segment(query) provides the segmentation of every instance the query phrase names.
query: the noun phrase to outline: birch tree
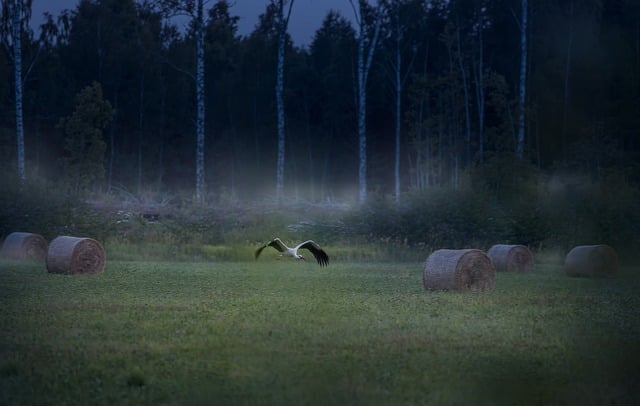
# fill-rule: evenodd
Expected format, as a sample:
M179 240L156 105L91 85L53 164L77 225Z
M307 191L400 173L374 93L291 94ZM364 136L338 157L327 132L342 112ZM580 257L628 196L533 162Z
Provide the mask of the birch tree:
M10 37L10 41L4 41L4 45L8 50L8 54L13 57L14 77L15 113L17 156L17 170L20 183L24 184L26 180L25 157L24 127L23 120L23 91L22 40L23 15L28 22L30 16L31 4L30 0L26 1L23 7L23 0L8 0L2 3L3 15L3 29L11 33L5 37Z
M137 131L138 135L137 156L137 189L140 194L144 183L143 174L145 153L150 148L145 148L145 140L151 121L147 117L148 105L158 99L162 102L162 91L163 85L157 67L153 62L153 56L159 54L161 45L157 39L160 35L161 23L161 15L153 10L152 5L146 1L136 4L136 33L135 38L137 54L138 76L138 102Z
M195 20L196 50L196 102L197 106L196 125L196 199L200 203L204 200L205 186L204 169L204 151L205 109L204 56L204 32L203 9L203 0L197 0Z
M521 34L520 38L521 52L519 86L519 96L518 103L519 107L518 128L516 152L518 159L522 159L524 152L525 126L525 111L526 89L527 65L527 30L528 0L521 0L521 15L520 28Z
M428 47L429 43L427 39L424 53L424 57L422 65L422 72L416 74L414 81L414 85L409 89L409 93L411 105L408 113L410 117L410 132L412 135L415 152L415 179L413 186L420 190L427 188L430 184L431 178L430 174L431 156L431 125L426 121L430 114L430 100L429 83L427 71L429 51Z
M205 67L204 36L205 27L204 20L204 0L165 0L161 3L161 7L167 16L183 14L190 16L192 22L196 43L196 70L195 79L196 101L196 150L195 157L196 169L195 196L196 201L203 202L205 194L205 161L204 157L205 141L205 78L204 71ZM191 73L178 69L192 77Z
M284 94L284 64L285 56L286 34L290 16L294 2L294 0L289 0L287 13L285 18L284 10L287 2L284 0L272 0L272 4L276 7L277 11L278 48L277 55L276 97L277 113L277 130L278 134L277 151L276 186L276 199L279 205L283 199L285 156L285 117Z
M367 195L367 181L366 177L367 165L366 107L366 87L368 75L379 36L382 16L379 2L375 12L375 20L373 29L373 33L369 34L368 26L365 14L369 6L366 0L358 0L358 6L354 5L354 0L349 0L353 9L357 26L358 26L357 41L358 46L357 57L357 69L356 90L358 133L359 169L358 173L359 185L359 203L365 203Z
M395 201L399 202L400 198L401 180L400 174L402 119L402 101L404 93L404 85L412 71L412 67L417 51L417 42L406 39L408 30L413 26L409 20L409 16L414 15L420 15L424 6L422 1L408 0L391 0L386 3L390 21L390 46L393 56L389 57L392 73L393 88L395 92L395 129L394 133L395 139L394 170L394 193ZM406 67L403 64L403 52L408 45L410 48L410 59Z
M403 81L401 77L402 62L401 45L403 35L400 22L400 5L396 0L395 5L395 13L394 17L395 27L395 75L395 88L396 92L395 115L396 122L395 129L395 154L394 173L395 195L395 201L399 203L400 195L400 154L401 116L401 109Z
M460 29L459 20L456 25L456 40L457 56L462 82L465 112L465 126L466 140L465 144L466 156L466 164L470 164L471 160L471 130L470 107L470 99L468 89L467 77L466 70L464 66L461 46Z
M477 12L478 19L476 23L477 51L477 60L474 64L476 99L478 118L478 158L481 165L484 161L484 130L485 108L484 79L484 53L483 32L486 24L485 15L486 6L480 1Z
M14 0L12 6L13 45L14 69L15 95L15 105L17 149L17 160L18 172L21 183L26 181L25 161L24 140L22 84L22 54L21 49L22 45L21 36L22 26L21 22L22 12L22 0Z

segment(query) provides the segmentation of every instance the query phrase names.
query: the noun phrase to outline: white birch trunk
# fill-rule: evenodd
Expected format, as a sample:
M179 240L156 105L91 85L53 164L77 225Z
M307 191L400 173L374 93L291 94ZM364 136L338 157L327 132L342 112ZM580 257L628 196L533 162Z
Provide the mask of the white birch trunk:
M359 10L357 17L359 27L358 40L357 94L358 113L359 165L359 203L362 204L366 202L367 194L367 181L366 177L367 167L367 148L366 125L366 85L369 71L379 35L381 22L381 14L379 9L377 12L374 33L367 50L365 50L365 44L367 37L365 24L362 7L362 3L359 3ZM367 53L365 62L365 52Z
M460 30L457 26L456 31L458 61L462 79L463 85L463 91L465 103L465 118L466 140L466 156L467 164L470 164L471 160L471 137L470 114L470 106L466 73L463 62L462 57L461 49Z
M433 177L431 173L432 168L431 157L431 124L426 125L424 128L424 138L422 134L422 127L425 120L425 116L429 117L431 112L430 107L430 94L427 87L422 94L419 111L420 139L424 139L424 159L421 163L423 166L423 170L421 178L421 185L420 189L425 189L431 185ZM425 81L428 85L428 71L427 71L429 51L429 44L428 41L425 50L425 58L423 64L423 72L422 74L425 79Z
M358 133L359 169L358 173L359 187L359 201L361 205L366 201L367 193L366 164L367 159L366 152L367 148L366 129L366 93L364 67L364 41L365 43L364 29L361 22L358 43L358 56L357 79L357 88L358 94L357 98L358 108Z
M286 35L289 19L293 5L294 0L290 0L286 19L284 15L284 0L279 0L277 7L278 13L278 42L277 61L276 84L277 128L278 133L277 152L276 185L276 200L278 205L282 204L284 195L284 180L285 158L285 115L284 92L284 63L285 57Z
M401 142L401 110L402 84L400 78L400 68L401 58L399 49L397 49L396 59L398 64L398 67L396 73L396 117L395 140L395 166L394 170L395 188L395 201L399 203L400 197L400 164Z
M196 128L196 200L203 203L205 190L205 174L204 153L205 131L205 111L204 54L204 33L203 10L203 0L197 0L196 31L196 98L197 105Z
M304 102L306 121L307 150L309 166L308 170L309 176L309 181L308 188L310 196L309 197L311 202L315 202L315 190L316 186L315 181L315 171L312 137L311 120L310 115L309 98L306 91L304 93Z
M26 180L25 161L24 131L23 122L22 65L21 38L21 32L22 0L13 0L12 5L13 50L14 62L15 98L16 132L17 144L17 167L20 183L24 184Z
M524 151L525 125L525 108L526 92L527 42L527 16L528 0L522 0L521 3L522 10L521 27L521 57L520 76L519 99L519 108L518 129L516 154L519 159L523 159Z
M444 152L445 120L444 113L445 115L444 102L444 96L440 96L439 101L438 129L438 174L437 185L444 185Z
M481 5L478 27L478 46L479 50L477 71L476 76L476 94L478 113L478 158L481 165L484 161L484 125L485 105L483 76L484 72L483 54L483 28L484 20L482 7Z
M570 98L570 83L571 61L571 53L573 38L573 32L571 31L569 35L568 43L566 53L566 58L564 80L564 95L563 108L562 131L562 153L564 158L566 158L567 145L569 112Z
M285 150L285 125L284 102L283 88L284 74L284 58L285 36L282 27L279 35L278 46L277 69L276 94L277 112L277 130L278 134L277 141L277 157L276 180L276 199L279 205L283 201L284 178Z
M400 152L401 144L400 140L401 136L401 103L403 86L401 76L401 64L402 60L400 47L401 43L401 31L399 14L399 10L396 10L396 39L396 67L395 71L396 103L395 149L395 166L394 170L395 188L395 200L397 204L400 199Z
M139 97L138 132L138 142L137 177L137 190L140 195L142 191L142 178L143 144L143 135L144 113L144 74L142 74L140 80Z

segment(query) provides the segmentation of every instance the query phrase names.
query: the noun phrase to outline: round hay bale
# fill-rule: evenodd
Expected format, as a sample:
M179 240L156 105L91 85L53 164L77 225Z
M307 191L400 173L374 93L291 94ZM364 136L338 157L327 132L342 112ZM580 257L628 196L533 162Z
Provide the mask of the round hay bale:
M584 245L575 247L565 256L565 273L569 276L615 277L618 271L619 265L617 254L614 249L607 245Z
M531 251L525 245L507 245L497 244L499 245L494 245L488 250L487 254L493 263L497 272L526 272L531 270L534 265L534 260Z
M433 252L427 259L424 266L423 277L423 285L426 290L445 290L468 291L488 291L492 290L495 284L495 271L494 266L490 259L483 251L476 249L466 249L458 250L442 249Z
M47 242L42 235L25 232L13 232L8 235L3 242L2 251L2 256L11 259L21 259L44 260L47 252Z
M59 236L50 243L46 258L46 267L49 273L78 274L93 274L103 272L106 260L104 249L100 243L93 239L68 236Z

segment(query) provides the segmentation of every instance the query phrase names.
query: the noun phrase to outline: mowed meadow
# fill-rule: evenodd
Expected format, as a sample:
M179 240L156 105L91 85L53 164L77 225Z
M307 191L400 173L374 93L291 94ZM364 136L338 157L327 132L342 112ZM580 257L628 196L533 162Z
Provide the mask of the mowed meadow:
M636 266L624 265L616 279L566 277L561 264L538 253L536 266L528 273L498 273L491 293L426 292L422 285L423 261L359 261L334 258L326 269L311 261L275 260L275 251L265 252L258 260L175 262L109 260L102 274L74 276L47 273L43 263L0 260L0 404L638 404L640 397L640 275Z

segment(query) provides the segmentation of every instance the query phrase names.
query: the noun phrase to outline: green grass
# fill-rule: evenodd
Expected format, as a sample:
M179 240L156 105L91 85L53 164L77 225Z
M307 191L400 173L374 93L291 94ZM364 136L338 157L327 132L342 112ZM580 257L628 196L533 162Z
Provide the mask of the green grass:
M640 276L635 268L626 268L618 279L579 279L566 277L559 266L544 265L525 275L498 273L495 291L479 294L423 291L420 262L378 263L336 261L324 270L311 262L277 261L267 254L258 261L209 263L108 262L105 273L91 276L48 275L41 264L0 261L0 404L441 404L638 404L640 398Z
M228 244L180 243L139 241L134 244L116 238L107 240L104 246L111 260L126 261L133 261L214 262L238 262L249 261L254 258L255 249L269 240L235 242ZM376 244L351 242L348 246L342 245L333 246L322 243L323 248L331 253L331 259L340 262L368 261L389 262L418 260L423 259L424 251L431 251L424 246L412 247L407 245L391 243ZM295 239L287 238L282 241L293 247L304 240Z

